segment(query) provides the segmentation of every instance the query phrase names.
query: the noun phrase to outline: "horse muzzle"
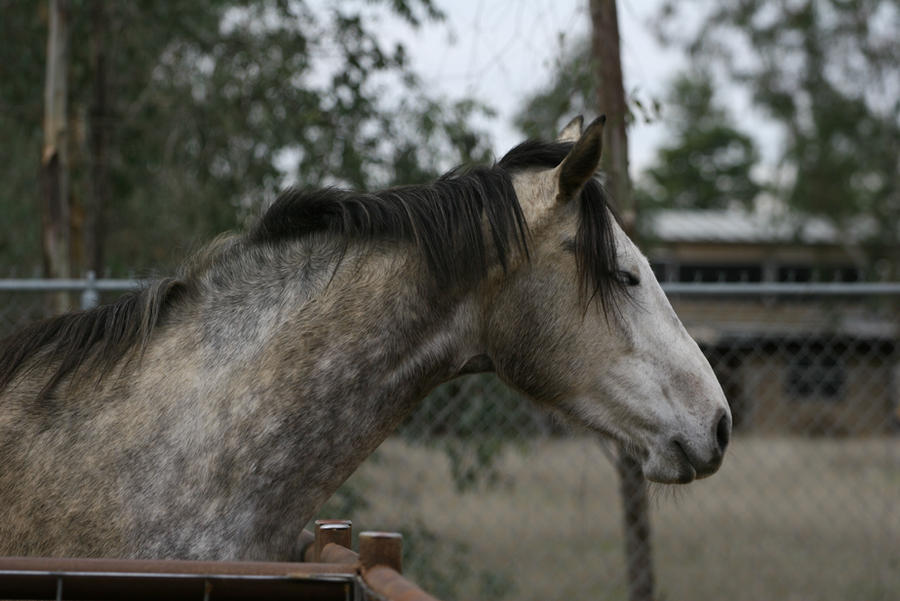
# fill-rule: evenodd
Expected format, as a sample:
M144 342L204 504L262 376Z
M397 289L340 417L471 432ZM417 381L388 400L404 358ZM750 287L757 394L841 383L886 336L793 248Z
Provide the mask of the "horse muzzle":
M730 413L723 409L713 421L713 426L699 436L689 436L683 433L673 436L657 447L656 452L651 451L644 463L644 473L649 480L664 483L687 483L710 476L718 470L723 462L725 451L730 441L732 425Z

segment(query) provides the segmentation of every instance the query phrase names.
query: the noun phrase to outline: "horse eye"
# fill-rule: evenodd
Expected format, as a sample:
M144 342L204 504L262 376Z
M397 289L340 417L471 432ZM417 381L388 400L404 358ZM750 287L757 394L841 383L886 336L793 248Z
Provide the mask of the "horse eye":
M640 280L638 276L628 271L624 270L620 270L616 272L616 276L620 283L626 286L633 287L640 285Z

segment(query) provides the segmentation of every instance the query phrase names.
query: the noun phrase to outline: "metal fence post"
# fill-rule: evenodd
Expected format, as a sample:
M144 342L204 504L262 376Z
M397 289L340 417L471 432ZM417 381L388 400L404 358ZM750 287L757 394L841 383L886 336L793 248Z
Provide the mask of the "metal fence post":
M315 520L315 535L313 556L312 561L316 562L321 561L322 551L327 544L334 543L347 548L351 548L352 524L350 520L333 519Z
M99 303L99 292L97 288L96 275L93 270L89 270L86 275L84 282L84 288L81 295L81 309L86 310L96 307Z
M367 569L379 565L386 566L394 570L398 573L402 573L402 535L396 532L366 531L359 534L359 555L362 566Z
M626 568L630 601L654 601L654 579L647 486L639 463L621 449L616 464L620 480L620 489L623 511Z

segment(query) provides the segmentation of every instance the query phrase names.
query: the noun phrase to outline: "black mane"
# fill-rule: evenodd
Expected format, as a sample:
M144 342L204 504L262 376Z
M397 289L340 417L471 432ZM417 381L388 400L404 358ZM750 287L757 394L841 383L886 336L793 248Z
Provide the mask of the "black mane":
M315 232L328 232L349 240L393 239L413 242L425 257L430 271L442 286L481 280L487 272L488 252L482 229L483 217L487 218L494 247L501 265L506 269L510 252L516 249L527 253L527 227L508 171L499 168L475 167L451 170L431 184L396 187L369 193L361 193L333 188L328 188L307 192L291 189L281 195L247 236L250 243L265 243L300 238Z
M548 169L558 166L572 148L572 143L547 143L530 140L515 147L493 166L452 170L431 184L397 187L367 194L332 188L303 193L293 188L282 194L245 237L248 244L274 244L320 232L330 233L348 240L402 240L410 242L425 256L428 268L440 285L459 285L481 280L488 270L489 253L482 227L486 217L493 247L500 264L506 269L512 252L519 251L528 259L528 229L511 179L518 172L530 169ZM47 361L59 363L38 396L43 399L66 375L88 365L103 371L110 368L131 349L144 347L154 329L190 287L190 276L187 280L171 278L157 281L142 291L127 294L115 303L38 322L0 341L0 392L8 385L21 367L43 350L48 350ZM624 287L615 276L616 257L610 213L601 183L591 178L576 198L579 220L578 229L572 246L578 268L580 289L586 301L598 299L605 311L613 307Z
M511 179L515 173L530 169L548 169L559 166L574 144L528 140L515 147L493 166L452 170L431 184L396 187L370 193L362 193L333 188L312 191L288 190L280 196L247 236L251 243L271 243L300 238L316 232L326 232L345 239L369 240L382 239L404 240L414 243L425 256L430 271L441 286L470 283L484 278L488 265L488 253L482 230L483 218L487 218L494 248L502 267L506 269L510 253L518 249L528 258L528 229ZM578 196L579 225L573 247L578 265L580 290L587 299L598 299L605 310L615 307L615 301L622 288L616 276L616 257L610 213L604 189L598 180L590 179Z
M0 341L0 392L2 392L25 363L44 349L48 349L47 362L60 362L54 372L39 392L38 399L44 399L63 377L87 364L103 369L109 368L135 347L143 347L166 311L185 291L185 284L173 278L164 278L141 290L126 293L113 303L86 310L59 315L35 323L11 335Z

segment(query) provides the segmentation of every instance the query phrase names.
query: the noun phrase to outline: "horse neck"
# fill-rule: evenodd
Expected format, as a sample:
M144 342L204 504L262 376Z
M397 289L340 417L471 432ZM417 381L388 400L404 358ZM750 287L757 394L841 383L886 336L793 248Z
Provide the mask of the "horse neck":
M234 438L235 453L248 452L248 445L260 444L259 456L275 453L280 459L268 462L272 480L296 482L290 509L298 519L314 511L402 420L434 386L454 376L472 354L472 340L477 339L477 311L468 293L437 290L417 260L406 257L401 248L351 247L334 272L335 261L320 261L308 247L299 244L239 258L208 273L192 313L196 318L191 326L171 329L177 341L160 341L152 355L154 380L146 385L160 399L176 398L184 381L197 388L189 395L217 415L203 426L241 433ZM168 355L178 345L194 348L191 358L175 366ZM229 434L209 432L209 437L228 455ZM188 371L179 379L171 371Z
M204 302L204 329L217 357L232 364L249 365L264 372L275 367L278 373L307 398L345 398L356 389L368 388L368 397L389 389L399 402L450 377L462 366L476 336L475 295L462 290L438 290L416 257L406 255L407 248L394 245L351 246L342 253L323 252L320 259L314 245L298 243L240 260L222 270L228 277L207 276L207 281L225 282L225 287L211 287ZM336 388L337 382L344 382L348 387Z

